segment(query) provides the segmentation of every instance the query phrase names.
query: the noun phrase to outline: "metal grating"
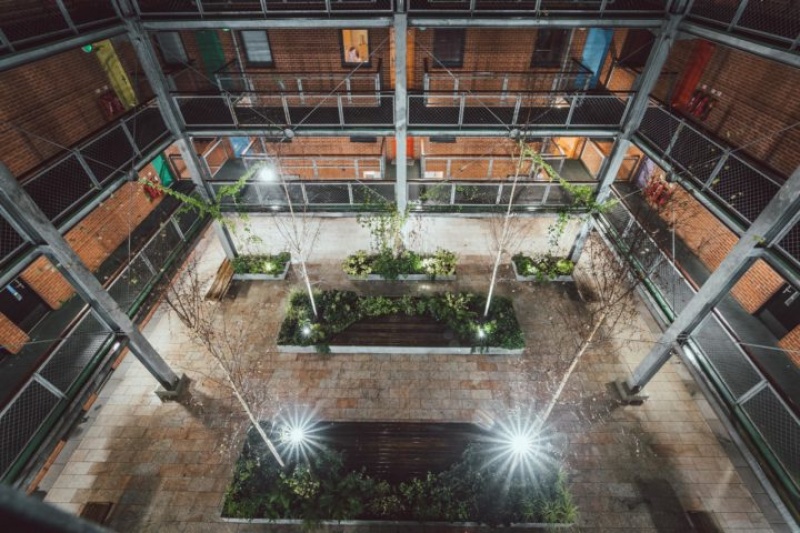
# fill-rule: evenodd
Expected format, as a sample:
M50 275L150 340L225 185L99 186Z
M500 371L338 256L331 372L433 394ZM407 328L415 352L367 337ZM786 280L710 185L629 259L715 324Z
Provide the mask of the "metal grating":
M173 217L177 222L181 232L185 235L191 231L192 227L196 224L200 217L196 210L180 208Z
M349 189L347 184L308 183L305 186L306 195L308 204L345 204L349 205L351 203Z
M176 96L175 99L182 115L187 126L203 127L204 126L235 126L235 122L226 98L214 96L209 97Z
M20 249L25 241L4 218L0 217L0 263L4 263L5 259L12 255Z
M763 437L775 455L783 465L795 484L800 484L800 425L797 420L769 386L743 404L744 410Z
M695 178L701 187L707 181L717 163L722 156L723 150L720 146L712 142L689 126L684 125L679 134L670 152L670 156L680 167L689 172L691 176Z
M116 18L116 12L110 2L98 2L95 0L63 0L70 17L75 24L79 26L84 26L95 25L99 22L111 20Z
M627 225L631 219L631 215L621 202L617 202L612 207L612 208L605 213L605 218L616 231L620 235L622 235Z
M167 136L168 131L158 107L150 107L144 109L126 121L126 125L131 133L137 146L140 151L144 151L156 142Z
M756 219L779 189L778 185L735 156L731 156L724 165L717 178L710 188L722 201L726 203L751 222Z
M690 16L695 17L702 18L726 24L731 22L737 10L739 4L738 0L696 0L691 4Z
M57 387L61 392L66 394L79 375L86 369L102 345L111 335L107 330L90 312L58 348L39 372L41 376Z
M93 190L93 184L82 166L74 155L70 155L42 172L22 186L50 220L55 221Z
M760 382L762 378L747 357L730 337L714 316L709 315L691 335L692 339L700 346L707 360L711 363L734 398L738 398Z
M58 403L59 399L37 382L31 381L14 401L9 406L0 417L0 460L0 472L5 473L36 432L47 417Z
M794 224L794 226L779 243L779 247L798 262L800 262L800 223Z
M640 126L638 132L652 144L662 154L666 152L672 138L680 124L680 120L674 117L668 112L658 107L649 107L645 113Z
M392 203L395 199L395 191L393 182L388 184L373 184L369 185L363 184L352 184L353 194L353 202L357 204Z
M133 159L135 155L134 149L121 126L117 126L102 135L84 147L80 151L94 175L102 183L118 175L118 171L129 164Z
M164 224L145 249L144 253L154 268L159 272L165 269L169 257L178 247L181 242L179 235L171 224Z
M495 205L498 195L498 185L474 185L461 183L457 185L455 189L455 204L480 205Z
M108 292L120 306L126 312L130 311L138 297L139 297L155 275L154 273L141 256L137 256L124 271L120 277L108 288Z
M775 35L794 40L800 33L800 9L795 1L791 0L750 0L744 10L736 26L765 33L769 35Z
M664 261L659 264L653 271L650 278L653 283L659 291L664 301L673 311L675 315L680 314L694 295L692 289L676 270L671 263Z

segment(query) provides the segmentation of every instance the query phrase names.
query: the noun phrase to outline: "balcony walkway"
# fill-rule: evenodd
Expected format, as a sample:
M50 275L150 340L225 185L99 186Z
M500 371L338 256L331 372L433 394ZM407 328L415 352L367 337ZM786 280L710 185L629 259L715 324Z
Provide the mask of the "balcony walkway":
M661 332L641 305L642 314L614 334L633 341L611 341L591 348L583 358L551 420L558 448L564 450L570 485L581 512L581 531L654 533L691 530L685 510L712 512L724 531L758 533L789 531L720 424L679 361L671 360L647 388L650 398L642 407L619 406L607 383L631 371ZM45 481L46 500L77 513L87 501L115 502L108 526L121 531L266 531L273 525L220 523L219 508L240 444L230 423L242 421L231 394L207 377L215 367L172 315L161 309L146 328L146 333L171 365L193 377L193 400L185 404L159 403L152 394L156 382L129 356L90 414L90 420L79 427ZM512 297L529 346L523 356L375 355L276 354L262 338L274 339L289 291L301 285L294 272L284 283L243 283L233 286L233 297L220 304L229 318L258 326L248 333L252 348L241 354L271 398L263 417L272 416L275 406L314 405L321 420L486 422L510 405L548 399L550 387L568 365L574 330L558 326L557 309L571 309L577 318L583 305L573 293L558 286L515 283L506 265L498 291ZM381 287L347 281L340 269L341 250L366 245L369 238L351 221L354 231L344 232L346 220L331 220L324 225L340 237L323 234L312 267L313 277L329 287L379 291ZM437 284L440 288L485 290L488 265L484 255L462 256L458 282ZM199 269L211 277L223 254L211 231L198 248ZM463 224L431 228L440 241L467 231ZM339 526L342 531L376 531L375 527ZM428 290L427 284L414 285L409 290Z

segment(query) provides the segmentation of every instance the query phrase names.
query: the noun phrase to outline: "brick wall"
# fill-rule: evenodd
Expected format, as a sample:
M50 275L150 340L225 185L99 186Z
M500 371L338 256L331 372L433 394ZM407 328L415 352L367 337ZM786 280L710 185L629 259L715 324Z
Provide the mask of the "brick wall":
M95 270L119 245L123 243L132 230L150 213L160 200L151 201L145 194L140 184L132 182L124 185L65 235L67 241L90 270ZM40 257L29 266L20 276L28 285L40 295L51 308L57 309L74 294L71 286L45 257Z
M4 315L0 313L0 343L5 349L14 354L18 353L29 339L28 335L18 327Z
M676 186L672 199L662 213L662 217L669 223L676 221L675 232L699 258L709 270L714 271L737 242L738 238L704 207L682 188ZM779 274L763 261L759 260L749 269L732 290L732 294L741 305L750 313L754 313L780 288L784 281Z
M779 342L779 346L786 350L787 350L787 355L794 361L796 365L800 366L800 326L797 326Z
M700 83L723 93L705 122L698 122L705 128L736 146L744 146L743 151L785 175L790 174L797 166L797 153L800 149L800 127L786 128L800 121L800 100L795 96L800 83L800 69L796 69L740 51L718 45L702 76ZM669 102L671 95L671 89L679 78L675 73L681 73L689 61L694 45L694 40L677 41L671 52L654 94L660 99Z
M63 151L57 144L69 147L106 124L95 91L109 85L105 73L94 55L75 49L0 73L0 143L3 161L16 176L21 176L49 158ZM6 125L5 120L28 132Z

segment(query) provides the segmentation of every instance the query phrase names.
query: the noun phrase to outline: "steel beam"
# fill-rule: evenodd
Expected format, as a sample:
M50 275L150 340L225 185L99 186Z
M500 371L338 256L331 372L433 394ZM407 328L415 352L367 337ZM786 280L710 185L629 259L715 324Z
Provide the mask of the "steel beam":
M134 47L141 66L156 97L160 111L165 123L175 139L184 162L192 180L197 187L197 191L206 202L212 202L214 198L213 190L207 181L210 177L193 148L191 140L185 129L176 105L169 93L167 81L159 64L152 42L142 29L141 24L131 16L126 16L125 23L129 38ZM236 256L236 250L232 239L227 229L219 220L215 220L213 224L228 259ZM121 6L128 9L129 14L133 9L129 6Z
M511 29L520 28L524 29L543 28L586 28L591 27L614 28L657 28L661 26L664 19L663 12L653 12L652 18L594 18L565 16L561 17L551 17L520 16L496 18L488 17L477 17L469 18L416 16L412 15L409 19L409 26L427 28L451 27L458 28L485 27Z
M93 273L90 271L52 223L24 190L5 165L0 162L0 205L6 217L14 219L32 242L39 245L43 253L48 256L84 301L91 307L110 330L126 335L130 341L130 349L134 354L166 390L173 391L178 387L180 380L111 296L104 289Z
M0 72L43 59L47 57L78 48L90 43L105 40L125 32L124 26L120 25L115 26L70 37L37 47L20 51L4 56L0 57Z
M443 136L460 137L508 137L509 131L499 123L497 128L478 128L458 129L457 127L432 129L426 126L419 127L407 126L407 135L415 137ZM395 129L389 128L350 128L346 126L342 128L318 128L302 126L293 132L295 137L346 137L350 136L387 137L395 135ZM607 129L589 128L556 128L548 127L538 128L534 126L521 132L521 137L547 137L560 136L606 138L613 138L619 135L620 130L616 128ZM213 137L228 136L254 136L273 137L277 139L283 138L283 130L252 127L230 128L215 127L210 129L187 126L188 135Z
M44 502L32 496L27 496L23 492L3 484L0 488L0 512L3 516L4 528L10 531L29 531L75 533L110 533L110 530L66 512L55 506Z
M395 14L394 21L395 67L395 142L396 146L395 155L395 166L396 170L395 189L396 205L398 212L404 213L407 207L408 199L407 168L407 124L408 120L407 105L407 14Z
M655 344L627 381L627 387L631 393L636 394L643 388L670 358L673 345L696 328L723 297L727 295L740 278L762 254L764 244L772 241L794 217L800 207L800 167L798 167L699 290Z
M325 15L318 18L299 17L295 18L265 19L248 18L238 19L218 19L208 18L200 20L176 20L142 21L143 29L149 31L170 31L216 29L243 30L250 29L313 29L384 28L392 26L394 20L390 17L348 18L333 19Z
M698 37L730 47L735 48L766 59L776 61L790 66L794 68L800 68L800 54L789 50L790 42L786 44L786 50L759 41L693 22L683 21L680 26L680 30L693 36Z
M636 80L634 84L634 94L623 119L622 131L614 144L611 152L601 168L598 187L596 193L596 200L599 204L607 199L611 191L611 186L618 174L622 164L631 145L631 139L639 127L648 107L650 94L659 78L662 69L667 59L670 50L677 36L679 24L683 17L683 13L670 15L669 19L664 22L661 30L657 36L642 73ZM570 251L570 259L577 263L581 255L591 228L591 224L588 220L582 226Z

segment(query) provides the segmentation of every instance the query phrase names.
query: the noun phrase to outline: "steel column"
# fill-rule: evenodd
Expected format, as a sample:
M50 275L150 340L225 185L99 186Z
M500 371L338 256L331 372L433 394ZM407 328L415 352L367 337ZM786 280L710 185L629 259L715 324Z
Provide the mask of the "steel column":
M631 139L641 123L649 104L650 93L657 82L670 50L677 37L679 24L684 15L682 13L673 15L664 23L648 58L643 71L634 84L635 93L627 109L627 113L623 121L622 131L614 144L611 153L602 166L599 177L599 182L595 198L598 203L606 200L610 193L612 184L617 176L631 143ZM587 221L582 226L570 251L570 259L577 263L580 257L591 228L591 222Z
M176 104L169 94L167 81L159 64L151 41L143 30L140 22L129 16L125 20L128 35L147 79L155 93L164 122L176 140L180 152L192 181L196 184L198 192L205 202L213 202L215 197L213 190L207 182L210 177L201 164L179 114ZM214 220L214 226L227 257L232 258L237 255L234 243L227 229L219 220Z
M5 165L0 162L0 206L8 218L13 219L29 240L41 246L43 253L48 256L80 296L112 331L122 333L128 337L130 349L134 354L166 390L176 390L180 380L131 320L102 286L95 276L86 266L52 223L24 190Z
M670 358L673 344L692 332L724 296L728 293L750 266L754 262L762 255L764 243L772 242L793 219L800 207L800 167L798 167L717 268L663 334L627 381L627 386L631 393L637 394Z
M403 13L394 15L395 63L395 133L396 155L395 160L396 176L395 187L396 207L399 213L405 212L408 200L407 167L407 60L407 15Z

